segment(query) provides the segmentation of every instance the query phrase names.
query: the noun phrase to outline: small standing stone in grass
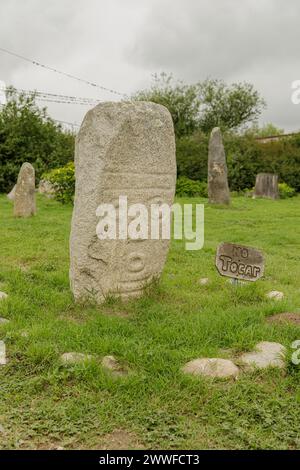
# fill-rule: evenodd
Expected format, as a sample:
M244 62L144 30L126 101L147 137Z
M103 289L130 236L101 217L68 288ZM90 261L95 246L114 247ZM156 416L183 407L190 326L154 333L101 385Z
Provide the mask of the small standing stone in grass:
M272 291L268 293L267 296L270 299L276 300L278 301L283 299L284 297L284 293L279 291Z
M16 184L11 191L7 194L7 198L11 201L14 201L15 197L16 188Z
M50 181L46 180L40 180L40 182L38 188L38 193L42 194L48 198L49 199L53 199L55 196L55 190L54 186Z
M206 376L220 378L236 377L239 372L239 368L231 361L226 359L214 358L200 358L189 362L184 366L182 370L185 374L189 374L199 376Z
M230 195L228 183L226 157L220 128L217 127L212 130L209 145L208 168L208 190L209 202L213 204L230 204Z
M259 368L261 369L269 367L285 368L285 362L284 358L286 353L286 348L279 343L269 342L260 342L255 346L255 351L243 354L239 359L243 364L247 365L250 369Z
M5 430L2 424L0 424L0 434L4 434L5 432Z
M3 324L7 324L11 321L5 318L1 317L0 317L0 325Z
M0 365L5 365L7 363L6 354L6 347L4 341L0 341Z
M274 174L264 173L259 173L256 178L256 183L253 198L260 198L278 199L279 197L278 179L278 175Z
M209 283L209 279L207 278L203 278L199 280L199 284L202 285L207 285Z
M2 292L0 292L0 300L4 300L8 298L8 295L6 293Z
M63 364L72 364L83 363L89 361L93 359L93 356L88 354L73 352L68 352L70 353L65 353L61 356L61 360Z
M102 361L102 366L106 369L110 371L115 375L127 375L127 371L123 368L122 367L118 361L114 356L105 356Z
M14 216L17 217L23 217L23 218L32 216L36 213L35 190L35 171L32 165L26 162L22 166L19 173L16 187L14 203Z

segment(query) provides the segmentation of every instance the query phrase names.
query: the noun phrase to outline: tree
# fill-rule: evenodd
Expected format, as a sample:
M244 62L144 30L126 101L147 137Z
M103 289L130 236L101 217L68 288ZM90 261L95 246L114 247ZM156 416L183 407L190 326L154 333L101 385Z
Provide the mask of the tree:
M208 133L215 127L220 127L223 131L230 130L239 130L243 127L256 122L266 104L259 94L250 83L234 83L230 85L226 85L225 81L219 80L208 79L203 82L198 83L198 97L201 102L199 126L202 131Z
M193 85L186 85L179 81L174 84L172 75L162 73L159 75L154 74L154 82L150 89L139 91L132 96L133 100L151 101L152 102L163 105L168 108L172 116L173 120L176 138L178 138L192 134L198 127L198 118L200 103L198 96L197 86Z
M74 134L63 132L61 126L56 124L47 114L46 108L40 109L35 103L35 94L27 95L23 93L19 94L11 87L7 93L8 102L0 111L0 192L6 192L10 190L16 181L20 167L26 161L33 164L38 179L45 170L46 170L64 165L69 161L73 160L74 150Z
M260 127L256 125L255 125L247 131L247 133L252 135L255 137L261 137L261 138L273 136L279 136L284 134L284 129L279 128L274 125L274 124L270 123L266 123L264 126Z
M167 75L163 73L159 76L155 75L154 83L150 89L141 91L133 95L132 99L152 101L166 106L169 110L173 119L176 137L179 138L191 135L198 129L207 134L215 127L220 127L223 131L230 130L239 130L244 126L248 125L255 122L265 106L265 102L251 84L247 83L239 83L227 85L221 80L208 79L193 85L186 85L181 82L174 82L172 75Z

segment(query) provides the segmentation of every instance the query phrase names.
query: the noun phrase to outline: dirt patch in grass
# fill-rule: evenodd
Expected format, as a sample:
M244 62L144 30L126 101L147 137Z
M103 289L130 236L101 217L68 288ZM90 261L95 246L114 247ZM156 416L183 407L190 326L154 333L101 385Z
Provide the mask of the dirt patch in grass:
M107 450L121 450L132 449L134 450L139 449L143 449L144 447L139 441L136 435L132 433L125 430L119 429L112 432L106 435L100 440L98 449Z
M279 324L288 323L293 324L300 325L300 313L291 313L287 312L285 313L277 314L267 318L267 322L271 324Z

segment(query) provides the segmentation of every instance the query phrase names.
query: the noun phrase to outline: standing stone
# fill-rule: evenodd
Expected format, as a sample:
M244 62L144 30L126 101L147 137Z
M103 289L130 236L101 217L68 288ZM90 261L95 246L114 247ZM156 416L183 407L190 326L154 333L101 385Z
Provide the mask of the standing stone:
M55 190L54 186L50 181L46 180L40 180L38 188L38 193L42 194L48 198L49 199L53 199L55 196Z
M76 182L75 198L70 241L70 278L71 288L76 300L91 298L100 303L109 295L119 296L124 299L141 295L145 286L161 274L168 252L169 240L151 240L148 229L148 239L133 240L129 238L112 240L100 240L96 233L96 227L99 222L96 212L99 205L105 203L113 204L116 210L118 228L119 224L118 212L119 196L127 196L129 208L131 204L141 203L149 210L152 204L173 203L176 181L176 166L174 130L171 115L165 107L150 102L118 103L107 102L100 104L87 113L77 137L75 154Z
M256 183L253 198L263 198L278 199L279 197L278 179L278 175L274 174L264 173L259 173L256 178Z
M214 128L211 133L209 145L208 168L208 192L209 202L213 204L230 204L230 195L227 176L227 168L225 152L221 132L219 128Z
M35 192L35 171L32 165L26 162L22 166L19 173L16 187L14 205L14 217L29 217L35 215L36 211Z
M11 191L7 194L7 198L11 201L14 201L15 200L16 184Z

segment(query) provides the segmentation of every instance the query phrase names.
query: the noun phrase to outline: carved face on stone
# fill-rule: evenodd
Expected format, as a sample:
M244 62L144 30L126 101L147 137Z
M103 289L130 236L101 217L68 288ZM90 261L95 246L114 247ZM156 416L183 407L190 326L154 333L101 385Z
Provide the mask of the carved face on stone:
M150 231L151 204L173 203L176 179L175 151L173 125L170 115L166 109L152 103L106 103L97 107L86 117L78 137L76 153L76 172L77 182L71 241L71 260L74 253L73 266L73 282L71 265L71 280L76 298L77 287L81 283L84 289L89 285L98 300L109 294L119 294L124 298L140 295L144 287L151 279L160 275L167 255L169 244L169 240L151 240ZM143 204L149 211L149 239L99 240L96 234L96 227L99 220L96 216L96 208L103 203L113 204L118 215L119 196L127 196L128 207L133 204ZM80 249L79 231L83 240L80 257ZM89 174L84 186L83 172ZM89 212L88 221L84 213L84 206ZM117 217L117 235L120 221ZM128 224L132 220L128 216Z

